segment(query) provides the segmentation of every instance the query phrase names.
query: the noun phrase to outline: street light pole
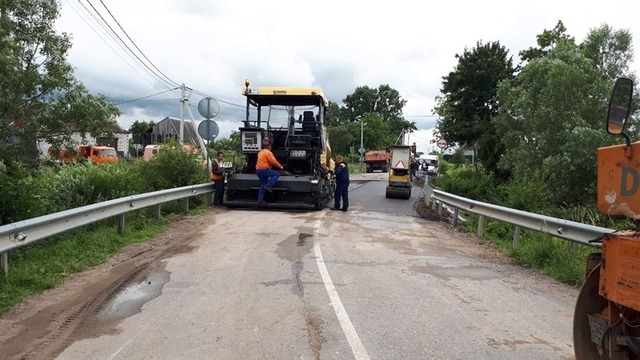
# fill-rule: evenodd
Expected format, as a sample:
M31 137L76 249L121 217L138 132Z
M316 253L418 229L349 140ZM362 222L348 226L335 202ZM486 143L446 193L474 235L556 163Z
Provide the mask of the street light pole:
M364 154L363 149L363 130L364 122L361 120L360 119L361 125L361 144L360 148L361 152L360 160L360 164L361 172L363 169L363 160Z
M362 149L363 147L363 128L364 122L361 121L361 145L360 143L361 147Z

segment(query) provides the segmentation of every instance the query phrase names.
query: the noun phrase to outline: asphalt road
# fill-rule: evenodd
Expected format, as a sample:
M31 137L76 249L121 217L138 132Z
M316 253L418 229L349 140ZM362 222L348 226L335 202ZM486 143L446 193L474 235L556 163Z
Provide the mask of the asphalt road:
M108 300L94 321L119 320L97 334L71 343L56 359L321 359L516 359L520 360L573 359L571 323L576 290L525 269L512 265L493 248L474 236L460 233L447 224L421 219L413 209L413 203L420 197L421 189L415 187L410 200L384 199L385 184L379 173L352 177L350 212L330 211L304 212L233 210L212 209L205 217L206 227L191 243L193 250L162 260L162 265Z

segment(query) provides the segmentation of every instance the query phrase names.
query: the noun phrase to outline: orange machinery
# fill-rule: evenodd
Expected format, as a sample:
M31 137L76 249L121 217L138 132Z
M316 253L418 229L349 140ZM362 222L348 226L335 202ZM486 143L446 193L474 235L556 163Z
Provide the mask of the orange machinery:
M640 360L640 230L621 230L610 234L605 234L600 240L602 245L600 253L593 253L588 256L586 267L586 279L578 297L575 310L573 335L576 360L606 359L613 360ZM625 136L626 144L607 147L598 149L598 195L597 204L600 212L610 215L619 215L640 220L640 142L631 143L630 137L623 131L630 113L633 83L629 78L619 78L614 87L609 105L606 127L609 134Z

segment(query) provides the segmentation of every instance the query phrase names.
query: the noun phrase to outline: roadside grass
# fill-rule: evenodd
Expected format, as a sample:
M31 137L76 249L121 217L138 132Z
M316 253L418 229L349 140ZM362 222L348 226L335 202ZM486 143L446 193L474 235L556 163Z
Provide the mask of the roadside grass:
M569 241L531 230L521 229L519 247L514 250L513 243L514 226L494 220L485 218L483 237L499 247L501 251L511 257L515 263L528 268L536 270L561 282L573 286L578 287L582 285L584 281L585 262L588 254L597 251L597 248L573 243ZM460 223L460 228L469 233L477 233L477 216L469 216L470 221Z
M67 276L104 263L112 255L117 253L122 247L146 241L160 234L165 230L165 226L174 216L170 215L157 220L152 217L146 209L136 213L127 214L125 228L122 234L118 233L115 219L109 219L55 236L45 240L9 252L9 269L8 276L0 275L0 315L4 314L26 297L60 285ZM202 214L205 210L200 211L191 211L190 214Z

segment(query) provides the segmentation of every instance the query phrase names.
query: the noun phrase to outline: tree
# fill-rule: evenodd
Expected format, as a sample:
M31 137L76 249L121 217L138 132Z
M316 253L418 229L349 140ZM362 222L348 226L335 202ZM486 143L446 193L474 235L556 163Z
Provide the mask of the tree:
M343 100L344 105L341 109L341 116L348 122L355 122L361 116L370 112L375 112L377 102L379 97L377 90L366 86L362 86L355 89L355 91L351 94L346 96Z
M575 39L567 34L567 30L562 21L559 20L553 30L544 30L542 34L537 35L537 44L539 47L532 47L528 49L520 51L519 55L524 63L525 62L544 57L547 54L560 42L567 41L575 43Z
M234 168L241 168L246 164L245 158L241 151L241 137L239 131L231 131L231 132L228 138L217 139L210 143L209 159L215 159L217 152L222 151L225 157L225 162L232 162Z
M142 143L141 139L141 135L147 132L155 125L155 121L141 121L135 120L132 124L129 129L132 137L131 140L133 144L140 144Z
M580 46L584 55L593 61L597 69L605 79L609 80L613 83L617 77L624 75L628 75L629 65L633 58L633 53L632 36L628 30L615 30L605 23L598 28L591 29L587 35L586 39Z
M326 120L327 126L335 126L340 125L346 122L342 117L341 114L340 106L335 102L329 101L327 109Z
M329 126L327 131L329 140L333 154L346 154L350 152L350 146L354 146L357 151L359 147L355 147L354 142L354 138L352 134L349 130L348 126L344 125L339 126Z
M360 140L361 129L362 131L363 147L368 150L375 149L384 149L395 143L396 140L399 134L396 134L390 131L390 126L379 113L366 113L359 120L364 124L362 126L360 122L352 124L352 133L357 133L357 136L354 136L355 139ZM359 144L355 147L359 149Z
M617 78L621 76L625 76L635 79L635 74L629 70L629 66L633 58L633 41L632 36L628 30L616 30L606 24L602 24L601 26L590 30L585 40L580 46L583 55L591 60L596 70L604 80L609 92ZM635 87L632 105L632 115L627 128L632 135L637 133L638 123L638 119L634 114L639 107L640 97L640 92ZM603 118L597 117L589 121L594 124L600 124ZM597 108L592 110L592 114L599 116L600 113ZM594 102L593 105L600 106L600 102ZM606 92L605 96L610 95Z
M211 143L211 148L216 151L240 151L241 147L241 140L239 131L231 131L229 138L223 138Z
M531 60L513 80L506 80L500 84L497 98L501 105L499 114L494 119L495 128L506 150L498 165L512 172L514 181L528 177L533 169L539 171L553 193L556 204L593 202L590 192L585 193L585 189L595 189L596 149L613 140L604 136L603 120L605 116L607 99L610 88L592 63L572 41L561 41L543 57Z
M391 133L397 136L403 131L410 130L417 130L415 122L408 121L403 118L402 109L406 104L406 100L402 99L398 91L392 88L388 85L384 84L375 89L366 86L358 87L354 92L343 99L344 106L341 110L341 118L346 122L357 122L365 115L374 113L379 114L383 122L387 123L387 130Z
M511 58L506 49L497 42L493 42L485 44L479 41L474 49L465 49L462 55L455 54L459 61L453 71L443 78L441 92L442 96L436 98L437 104L434 111L440 116L436 126L436 132L451 144L458 143L462 148L473 147L479 160L488 170L495 171L497 167L497 162L504 150L496 136L495 128L492 123L492 118L497 114L499 106L496 97L498 85L501 81L512 78L514 71Z
M15 158L29 148L35 148L36 141L45 141L55 145L70 142L72 132L88 133L95 136L104 135L109 125L114 124L119 111L117 107L108 102L103 95L92 96L83 85L73 77L73 68L66 62L66 54L71 45L70 38L66 33L56 34L54 30L54 22L59 15L58 3L54 0L8 0L0 2L0 91L0 159L8 159Z

